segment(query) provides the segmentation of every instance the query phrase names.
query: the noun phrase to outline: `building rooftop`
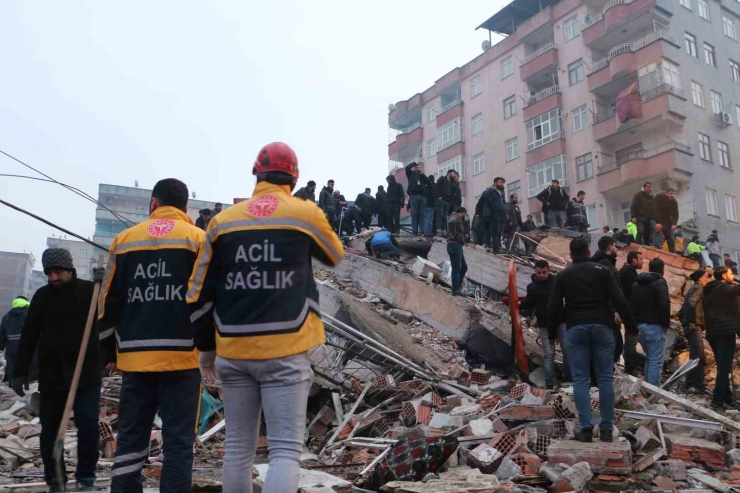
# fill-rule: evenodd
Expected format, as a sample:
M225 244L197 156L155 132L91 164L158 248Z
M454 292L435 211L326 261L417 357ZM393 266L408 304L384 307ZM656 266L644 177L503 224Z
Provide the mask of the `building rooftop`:
M559 2L561 0L514 0L475 29L483 28L496 33L507 35L513 34L518 26L530 18L546 8Z

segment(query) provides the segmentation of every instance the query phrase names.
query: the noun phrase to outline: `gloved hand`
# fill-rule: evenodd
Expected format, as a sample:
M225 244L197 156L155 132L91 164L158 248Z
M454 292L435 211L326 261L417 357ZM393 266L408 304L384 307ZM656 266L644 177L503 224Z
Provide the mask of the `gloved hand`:
M24 390L27 391L29 390L29 381L28 377L17 377L12 379L12 388L17 395L21 397L25 396Z
M209 351L200 352L199 359L199 365L202 377L207 382L211 383L217 381L218 377L217 373L215 369L216 350Z
M103 267L99 267L101 268L97 268L93 269L93 282L96 283L102 283L105 275L105 268Z

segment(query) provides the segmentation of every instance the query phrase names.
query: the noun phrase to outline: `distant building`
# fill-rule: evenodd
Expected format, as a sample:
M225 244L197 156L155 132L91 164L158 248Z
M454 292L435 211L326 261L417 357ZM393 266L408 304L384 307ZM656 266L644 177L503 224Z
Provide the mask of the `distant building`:
M67 249L71 253L74 265L79 279L88 280L92 280L92 269L97 266L97 258L100 253L106 254L106 253L82 241L65 239L53 237L47 238L47 247L52 248L62 248Z
M31 273L36 260L32 253L0 252L0 316L4 314L11 309L12 300L18 296L24 296L30 299L30 285Z
M31 277L29 285L29 302L38 289L44 286L49 282L46 276L43 271L37 270L32 270Z

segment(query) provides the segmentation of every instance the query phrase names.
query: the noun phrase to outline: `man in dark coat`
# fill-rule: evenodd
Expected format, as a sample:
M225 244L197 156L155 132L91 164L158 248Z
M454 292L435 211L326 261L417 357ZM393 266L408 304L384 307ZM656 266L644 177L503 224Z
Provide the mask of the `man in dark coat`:
M559 180L553 178L551 185L537 195L536 198L542 202L542 209L543 213L546 217L547 223L549 227L554 227L563 228L565 224L565 212L567 208L569 200L568 195L560 185Z
M644 264L642 252L636 251L630 251L627 256L627 260L618 273L618 281L626 299L630 301L633 287L638 275L638 270L642 269ZM635 375L637 368L637 347L638 338L626 333L623 349L623 353L625 366L625 372L631 375Z
M521 232L528 233L538 228L533 220L533 216L531 214L526 216L526 220L522 224L521 228ZM535 253L537 246L535 242L528 239L523 239L524 244L526 253Z
M740 297L740 284L735 283L733 274L727 267L721 266L713 270L714 279L704 286L702 300L706 326L706 338L712 348L717 366L714 394L709 406L716 410L723 410L735 405L735 400L730 390L730 374L732 370L736 346L736 337L740 332L740 312L738 308L738 297Z
M509 202L507 205L507 214L505 236L505 245L508 250L513 250L513 247L521 244L516 237L516 233L520 231L523 223L521 211L518 202L518 194L511 194Z
M364 192L358 195L355 201L355 205L361 208L362 212L361 211L362 224L365 229L369 228L372 218L376 208L376 199L371 194L371 188L366 188Z
M344 235L351 236L355 230L358 235L363 229L363 224L362 215L363 211L362 207L355 204L355 205L346 208L341 218L341 234Z
M460 176L458 172L454 170L450 170L448 173L450 184L450 214L462 206L462 194L460 184Z
M588 221L587 210L584 201L586 195L584 191L578 191L576 198L572 199L568 204L566 212L567 218L568 229L582 233L587 232L590 225Z
M307 183L307 186L299 189L293 196L299 198L303 200L309 200L314 203L316 202L315 195L316 183L312 180Z
M455 173L454 170L448 170L447 175L439 177L436 184L435 203L435 229L437 233L445 233L447 229L447 217L451 214L450 210L451 192L452 187L451 178L452 173Z
M0 325L0 350L3 350L6 362L6 367L3 381L11 383L17 353L20 343L21 335L22 331L30 304L26 297L19 296L13 300L10 311L4 316ZM34 356L29 373L29 380L33 381L38 379L38 364L37 357Z
M493 249L494 253L500 253L501 249L501 237L506 217L507 207L504 188L505 180L501 177L494 178L494 185L486 189L481 196L475 208L475 215L478 220L478 227L484 234L477 234L478 244L483 244Z
M400 234L400 212L405 203L404 186L397 182L394 175L389 175L386 179L388 184L387 191L387 215L388 225L387 229L394 234Z
M322 190L319 195L319 201L318 206L325 214L330 224L333 224L335 218L340 216L336 215L334 187L335 183L334 180L328 180L327 185Z
M51 491L64 491L67 477L57 477L52 456L55 441L73 376L93 296L94 283L78 279L70 252L62 248L49 248L42 254L42 264L49 283L37 291L30 304L17 355L12 384L14 391L22 397L29 387L31 361L38 349L40 406L39 416L42 428L40 438L41 455L44 465L45 480ZM101 377L99 346L97 332L91 332L73 408L78 437L76 478L78 491L95 491L95 472L98 456L99 432L98 423ZM94 269L94 282L101 282L105 269Z
M676 253L676 249L674 235L678 222L679 215L678 206L675 196L676 192L673 188L668 188L666 191L655 196L654 201L654 212L656 224L656 231L662 232L668 245L669 252ZM657 249L661 246L655 245Z
M347 202L345 197L343 196L339 190L334 190L333 193L335 212L334 217L335 219L333 225L334 229L339 233L339 219L342 217L343 211L347 206Z
M386 220L387 214L387 194L385 190L383 185L380 185L377 192L375 196L376 202L376 206L378 223L378 227L383 228L387 226Z
M690 279L694 282L687 292L681 309L678 314L683 328L684 333L689 345L689 358L698 360L697 366L686 375L685 388L688 392L704 395L705 387L705 376L706 358L703 341L703 332L705 328L705 319L702 300L704 286L710 282L711 278L704 269L698 269L691 274Z
M422 166L415 162L411 162L405 167L405 171L408 181L408 185L407 192L409 196L407 207L411 214L412 235L417 236L423 232L426 209L426 195L424 187L421 180Z
M211 209L201 209L199 212L199 216L195 222L195 226L203 230L207 230L209 224L212 216Z
M633 198L630 209L630 213L632 220L637 226L637 234L636 241L638 244L651 245L654 216L653 199L652 191L653 187L650 182L646 182L643 186L642 190L636 194Z

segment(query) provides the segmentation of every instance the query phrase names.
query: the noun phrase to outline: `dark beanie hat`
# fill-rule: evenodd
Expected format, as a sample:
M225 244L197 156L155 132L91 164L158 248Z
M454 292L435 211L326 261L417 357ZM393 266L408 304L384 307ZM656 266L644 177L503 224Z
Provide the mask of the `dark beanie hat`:
M688 277L694 282L698 282L699 280L700 279L706 275L706 271L703 269L697 269Z
M42 253L42 264L44 271L44 273L48 275L50 270L55 269L59 269L71 271L75 271L71 254L69 251L63 248L49 248Z

